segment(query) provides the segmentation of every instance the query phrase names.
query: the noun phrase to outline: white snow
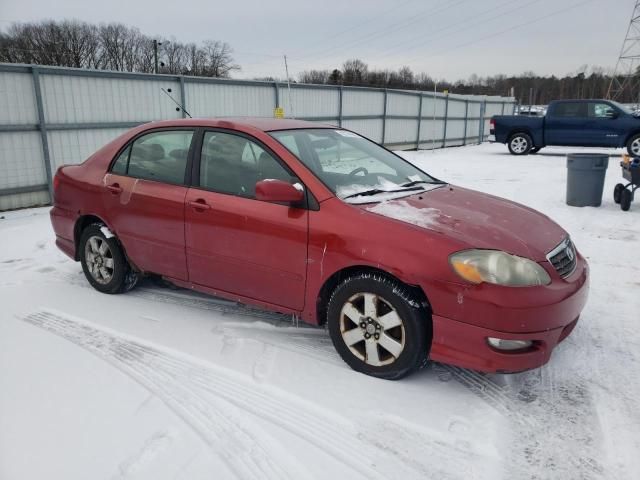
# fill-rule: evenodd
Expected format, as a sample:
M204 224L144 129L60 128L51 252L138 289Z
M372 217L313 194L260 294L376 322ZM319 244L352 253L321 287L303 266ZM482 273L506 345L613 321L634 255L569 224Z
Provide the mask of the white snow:
M439 209L433 208L420 208L410 205L407 201L401 200L385 200L367 208L370 211L391 218L422 227L427 228L437 225L438 221L441 217L447 217Z
M572 208L564 204L566 174L565 154L576 149L547 149L529 157L512 157L501 144L401 154L438 178L524 203L550 216L568 230L591 266L591 297L575 331L555 352L546 367L516 375L485 375L436 363L398 383L378 380L351 371L336 354L325 329L292 326L292 319L145 281L125 295L103 295L89 287L79 267L56 249L46 207L0 214L0 290L0 476L1 480L130 478L159 480L177 478L348 479L634 479L640 468L640 279L636 264L640 243L640 202L624 213L612 201L613 186L621 180L617 156L610 160L603 204L600 208Z

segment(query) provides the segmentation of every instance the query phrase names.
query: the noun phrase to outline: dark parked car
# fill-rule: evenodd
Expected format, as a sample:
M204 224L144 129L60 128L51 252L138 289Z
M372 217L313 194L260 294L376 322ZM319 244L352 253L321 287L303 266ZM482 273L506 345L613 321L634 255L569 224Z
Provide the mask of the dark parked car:
M117 138L79 165L60 167L54 178L54 206L50 213L58 247L81 264L87 279L98 291L114 294L131 290L142 275L154 274L183 287L295 315L312 324L327 324L336 350L353 369L382 378L398 379L425 364L428 359L486 371L520 371L546 364L554 347L573 330L588 295L588 266L563 229L541 213L515 203L441 182L393 153L351 131L304 121L244 118L219 120L175 120L142 125Z
M510 152L515 155L523 155L535 153L545 146L570 146L626 148L631 156L640 156L640 119L623 105L607 100L564 100L550 102L546 115L542 117L520 116L494 116L491 120L490 141L507 144Z

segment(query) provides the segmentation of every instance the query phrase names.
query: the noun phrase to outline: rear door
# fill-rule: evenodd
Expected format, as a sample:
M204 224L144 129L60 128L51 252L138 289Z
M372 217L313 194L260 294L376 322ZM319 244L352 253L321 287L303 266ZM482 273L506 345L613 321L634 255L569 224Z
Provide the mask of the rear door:
M294 183L299 181L287 167L268 148L251 137L229 131L209 130L203 133L200 159L196 161L193 177L193 186L186 195L185 225L186 249L190 281L216 290L296 310L303 309L306 277L308 230L308 210L299 206L255 200L255 182L266 179L277 179Z
M183 280L188 278L185 252L184 229L184 203L187 192L186 175L192 154L191 146L194 135L194 129L173 129L155 131L141 135L128 144L120 154L105 177L103 197L109 220L132 262L142 270Z
M591 140L590 133L586 131L587 125L589 121L588 115L587 102L556 102L545 118L545 141L546 145L577 146L590 145Z

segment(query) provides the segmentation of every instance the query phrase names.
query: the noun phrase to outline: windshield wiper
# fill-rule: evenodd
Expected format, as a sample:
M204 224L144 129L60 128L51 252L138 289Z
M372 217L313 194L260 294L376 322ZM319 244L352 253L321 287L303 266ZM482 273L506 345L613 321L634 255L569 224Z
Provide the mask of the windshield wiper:
M395 193L409 191L416 191L422 188L418 187L416 188L407 188L387 190L383 190L375 188L374 189L366 190L348 195L341 199L346 199L361 196L370 196L382 193Z
M435 181L415 180L417 181L412 181L399 185L401 187L412 187L421 184L446 184L446 182L440 181Z

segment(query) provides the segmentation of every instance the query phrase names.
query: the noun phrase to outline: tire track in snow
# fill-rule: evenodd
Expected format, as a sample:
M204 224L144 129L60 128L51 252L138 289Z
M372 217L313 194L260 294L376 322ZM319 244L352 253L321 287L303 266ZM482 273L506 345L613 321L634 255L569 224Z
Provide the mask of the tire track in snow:
M552 471L551 478L579 479L583 480L604 478L604 470L598 461L600 436L596 410L585 380L577 377L558 379L552 366L547 366L528 372L510 375L505 385L500 385L487 375L453 366L438 364L435 368L441 372L446 372L510 421L513 437L513 455L510 460L524 476L518 476L514 474L513 478L531 479L546 478ZM544 472L542 478L538 472ZM579 430L578 425L584 426Z
M362 434L354 422L268 385L258 384L230 370L220 367L95 326L81 320L51 311L43 310L21 318L25 321L54 333L82 347L104 359L121 370L160 398L201 436L214 452L220 453L234 472L241 478L265 478L270 479L307 478L307 471L273 439L247 418L246 412L272 423L321 449L366 478L416 478L416 468L409 468L391 452L373 446L362 440ZM427 457L422 469L426 469L430 461ZM287 464L283 466L278 465L283 459Z

